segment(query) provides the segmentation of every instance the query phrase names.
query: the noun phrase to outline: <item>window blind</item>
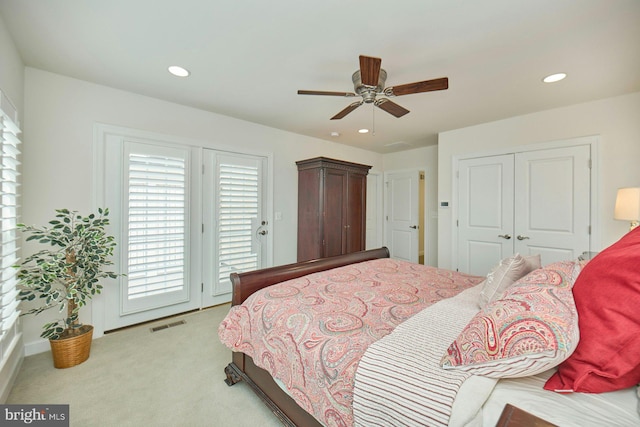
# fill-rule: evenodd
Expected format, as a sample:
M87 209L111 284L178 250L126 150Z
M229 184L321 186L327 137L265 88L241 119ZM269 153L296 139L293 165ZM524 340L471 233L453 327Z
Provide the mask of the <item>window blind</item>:
M17 111L4 94L0 91L0 165L1 169L0 178L0 355L3 361L12 340L17 334L17 319L20 313L18 309L17 270L13 267L18 261L17 214L18 184L18 161L20 141L18 137L20 130L17 124Z
M219 167L219 210L218 214L219 242L218 250L219 260L219 281L229 280L230 273L235 272L239 273L256 269L258 265L257 253L253 248L253 232L254 228L252 222L258 220L259 192L259 171L257 167L221 163Z
M129 156L128 197L128 298L133 299L181 290L185 287L186 203L186 159L164 155L136 153L131 152Z

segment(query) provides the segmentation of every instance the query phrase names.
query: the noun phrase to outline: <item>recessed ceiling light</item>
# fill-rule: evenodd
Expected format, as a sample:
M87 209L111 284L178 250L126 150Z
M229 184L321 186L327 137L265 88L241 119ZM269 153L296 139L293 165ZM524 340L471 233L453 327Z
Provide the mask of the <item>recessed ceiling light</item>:
M366 129L362 128L364 129L359 129L358 132L362 134L365 134L369 132L369 129Z
M548 76L543 79L543 82L548 83L558 82L558 81L562 80L567 77L567 73L557 73Z
M182 67L173 65L175 66L172 66L168 67L168 70L172 75L180 77L186 77L190 75L190 72L186 69Z
M341 135L339 134L341 133L334 131L329 134L333 137L337 137Z

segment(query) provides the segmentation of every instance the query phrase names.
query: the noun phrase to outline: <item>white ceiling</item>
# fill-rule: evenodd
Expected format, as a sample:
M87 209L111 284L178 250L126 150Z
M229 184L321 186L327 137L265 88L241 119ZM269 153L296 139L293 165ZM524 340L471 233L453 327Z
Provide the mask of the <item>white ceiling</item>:
M320 1L288 0L0 0L0 12L26 65L96 83L194 107L301 134L385 153L435 144L439 132L586 101L640 91L640 0L324 0ZM351 74L359 68L358 55L382 57L382 66L388 73L387 86L448 76L449 90L394 97L394 101L412 112L398 119L368 103L341 120L328 120L352 102L351 98L297 95L298 89L352 92ZM178 64L192 71L190 78L176 78L167 73L168 65ZM542 84L542 77L562 70L569 77L560 83ZM358 135L357 129L375 125L375 134ZM341 133L339 137L330 137L332 131Z

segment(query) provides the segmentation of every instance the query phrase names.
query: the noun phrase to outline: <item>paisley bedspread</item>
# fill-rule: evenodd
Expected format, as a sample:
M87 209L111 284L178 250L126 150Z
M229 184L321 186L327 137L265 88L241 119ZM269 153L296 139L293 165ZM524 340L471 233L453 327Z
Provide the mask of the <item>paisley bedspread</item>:
M418 312L440 300L451 297L483 280L484 278L386 258L350 265L310 275L273 285L251 295L242 305L234 306L219 326L218 333L221 341L233 351L242 352L250 356L258 366L266 370L284 386L297 403L326 426L353 426L352 402L355 372L362 356L369 345L393 331L395 327Z

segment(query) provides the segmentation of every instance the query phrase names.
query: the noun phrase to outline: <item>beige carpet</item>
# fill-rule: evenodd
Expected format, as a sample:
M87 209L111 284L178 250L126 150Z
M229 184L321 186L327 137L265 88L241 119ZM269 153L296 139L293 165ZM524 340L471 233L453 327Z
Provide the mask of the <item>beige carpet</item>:
M49 352L27 357L6 403L53 404L70 404L70 426L248 426L281 426L280 422L243 382L229 388L224 382L224 367L231 361L231 352L217 339L217 327L229 308L229 304L202 311L116 332L93 341L90 359L80 365L66 369L54 369ZM150 333L150 327L176 321L186 319L186 324Z

